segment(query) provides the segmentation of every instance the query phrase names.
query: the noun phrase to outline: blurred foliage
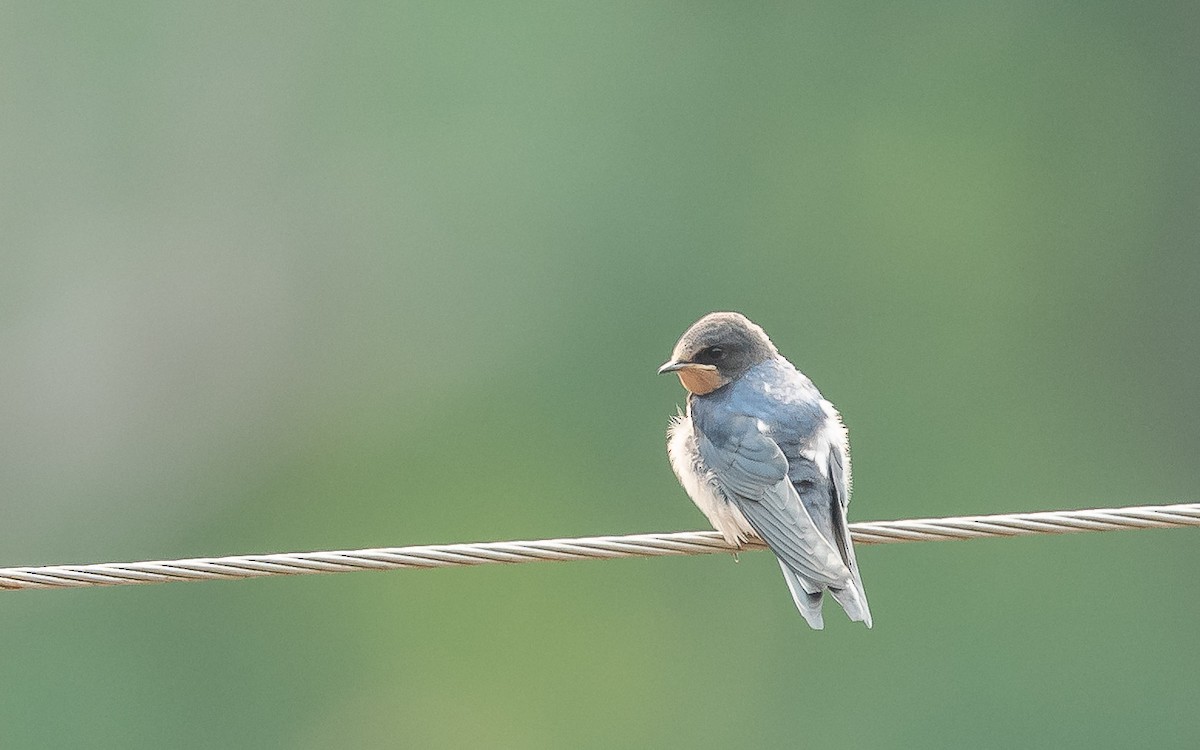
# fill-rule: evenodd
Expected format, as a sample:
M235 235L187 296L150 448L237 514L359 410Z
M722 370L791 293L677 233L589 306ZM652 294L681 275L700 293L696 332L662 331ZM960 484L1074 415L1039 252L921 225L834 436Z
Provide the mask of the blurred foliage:
M705 311L736 308L752 316L843 411L852 432L856 520L1196 500L1200 435L1200 125L1195 3L828 5L785 3L509 3L117 3L0 5L0 565L19 565L703 528L664 459L665 421L684 397L676 381L653 374L680 332ZM0 747L673 747L770 745L972 747L1191 747L1197 745L1197 535L1181 531L865 548L860 557L877 624L870 632L831 612L825 633L808 632L768 555L453 570L2 596Z

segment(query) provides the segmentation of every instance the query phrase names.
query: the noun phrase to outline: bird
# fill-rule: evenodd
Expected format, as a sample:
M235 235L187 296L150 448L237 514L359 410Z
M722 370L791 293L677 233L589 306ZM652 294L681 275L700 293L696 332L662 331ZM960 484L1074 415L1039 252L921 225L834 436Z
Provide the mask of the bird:
M668 455L673 471L691 499L730 546L739 547L755 536L775 554L796 607L812 629L823 630L822 602L827 591L852 620L872 627L872 619L846 521L852 484L848 434L839 412L797 368L781 354L762 328L738 312L716 312L703 316L684 332L658 373L675 373L688 393L686 410L671 418L668 433Z

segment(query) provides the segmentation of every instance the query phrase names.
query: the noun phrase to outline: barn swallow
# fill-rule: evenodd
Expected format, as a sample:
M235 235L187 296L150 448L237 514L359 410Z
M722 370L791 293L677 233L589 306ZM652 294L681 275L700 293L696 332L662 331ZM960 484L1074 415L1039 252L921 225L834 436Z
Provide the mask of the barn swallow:
M837 410L797 368L780 354L763 329L737 312L715 312L701 318L684 333L659 373L675 372L688 393L686 413L673 417L668 432L668 452L672 468L691 499L730 545L740 545L753 535L763 541L776 556L796 607L813 629L823 629L822 598L827 590L853 621L872 622L846 520L851 488L851 471L847 431Z

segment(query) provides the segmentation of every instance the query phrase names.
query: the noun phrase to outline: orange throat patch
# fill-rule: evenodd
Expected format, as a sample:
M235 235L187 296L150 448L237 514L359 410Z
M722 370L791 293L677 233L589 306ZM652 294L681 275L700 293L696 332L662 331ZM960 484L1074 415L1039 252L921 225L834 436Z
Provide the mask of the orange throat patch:
M704 395L710 393L725 384L724 380L715 367L708 365L689 365L677 372L679 379L686 390L695 395Z

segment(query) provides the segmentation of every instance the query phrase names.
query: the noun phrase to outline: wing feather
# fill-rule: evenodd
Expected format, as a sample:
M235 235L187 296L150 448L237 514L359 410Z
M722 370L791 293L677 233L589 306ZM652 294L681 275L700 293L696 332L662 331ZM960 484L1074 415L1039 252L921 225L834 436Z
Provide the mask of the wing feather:
M839 590L830 590L834 597L852 619L863 621L869 629L872 625L872 618L858 567L847 520L847 514L851 489L850 460L844 427L838 414L830 404L827 409L834 428L838 430L841 440L831 441L829 449L829 472L833 493L831 505L834 540L844 561L851 571L853 580L852 585Z
M820 585L840 588L852 584L852 575L832 541L821 533L801 501L788 477L788 460L778 445L760 430L756 420L738 415L726 434L728 439L715 443L702 434L698 435L698 448L704 463L727 498L739 509L756 533L789 568Z

